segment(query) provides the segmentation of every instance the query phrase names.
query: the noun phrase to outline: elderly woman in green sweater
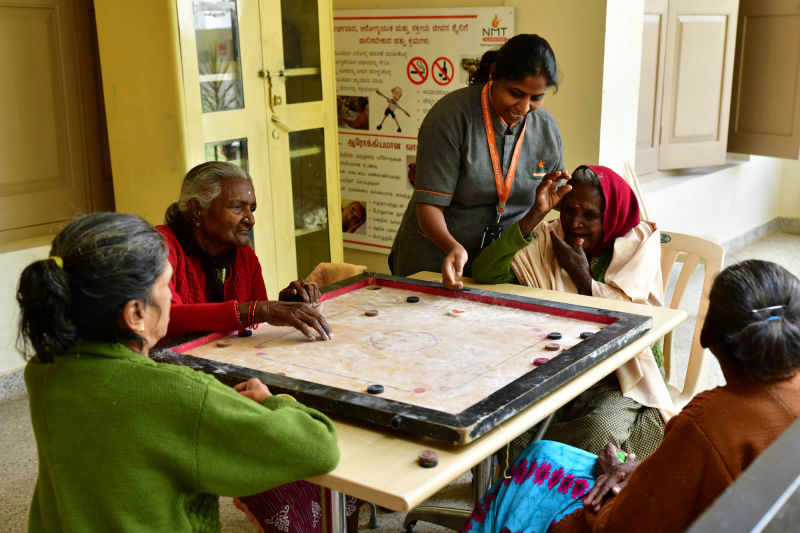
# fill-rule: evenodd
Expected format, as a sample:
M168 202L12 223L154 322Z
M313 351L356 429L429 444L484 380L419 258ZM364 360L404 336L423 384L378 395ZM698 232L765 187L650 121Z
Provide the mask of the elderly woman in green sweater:
M149 349L165 334L169 318L171 269L162 237L144 220L131 214L99 213L76 219L54 238L49 259L34 262L22 272L16 297L21 307L20 336L25 354L30 357L25 373L32 421L38 449L39 473L29 517L29 531L220 531L218 495L243 496L334 469L339 457L334 425L326 416L287 397L275 396L256 378L230 388L208 375L183 367L155 362L147 357Z

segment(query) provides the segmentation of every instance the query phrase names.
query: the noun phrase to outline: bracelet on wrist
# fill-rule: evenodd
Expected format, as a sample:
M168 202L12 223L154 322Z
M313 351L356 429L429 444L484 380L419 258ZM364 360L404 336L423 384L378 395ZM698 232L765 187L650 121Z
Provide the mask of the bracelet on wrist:
M288 398L294 401L297 401L297 399L289 394L282 393L280 394L276 394L273 396L279 397L283 397Z

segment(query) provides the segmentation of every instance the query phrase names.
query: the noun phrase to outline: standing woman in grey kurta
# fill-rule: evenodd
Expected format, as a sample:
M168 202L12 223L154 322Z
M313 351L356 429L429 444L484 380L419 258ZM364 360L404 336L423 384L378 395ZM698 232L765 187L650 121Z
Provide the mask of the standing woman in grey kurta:
M479 67L470 77L470 86L451 92L436 103L424 119L419 131L415 191L404 215L393 245L390 264L393 274L403 276L424 270L442 272L444 285L452 289L462 288L458 276L470 276L472 260L480 251L485 234L498 234L524 215L542 178L549 173L559 173L568 179L563 162L560 133L553 117L541 107L548 88L557 86L556 62L552 48L542 36L522 34L511 38L499 51L487 51L481 59Z

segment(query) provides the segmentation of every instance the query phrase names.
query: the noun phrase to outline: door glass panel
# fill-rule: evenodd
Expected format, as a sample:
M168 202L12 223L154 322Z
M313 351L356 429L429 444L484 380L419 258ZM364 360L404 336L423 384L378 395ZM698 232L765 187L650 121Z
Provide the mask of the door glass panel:
M237 6L236 0L193 0L194 20L202 107L203 113L244 108L244 102L241 75Z
M315 101L322 100L322 87L320 69L320 47L318 9L317 0L281 0L284 65L286 77L286 98L288 104Z
M247 139L244 138L230 140L206 143L205 146L205 157L206 161L223 161L230 162L237 165L246 172L249 172L247 150Z
M289 139L295 228L298 277L304 279L318 263L330 261L330 243L328 225L326 172L325 168L324 133L322 128L290 132Z

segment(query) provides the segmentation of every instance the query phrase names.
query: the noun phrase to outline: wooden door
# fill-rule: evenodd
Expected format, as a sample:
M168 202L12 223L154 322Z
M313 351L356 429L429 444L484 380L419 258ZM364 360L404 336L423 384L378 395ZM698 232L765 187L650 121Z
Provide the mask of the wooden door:
M724 164L726 157L728 125L738 0L670 0L668 14L660 152L659 157L659 169L667 169L706 166Z
M98 116L102 106L100 94L91 0L39 0L6 2L0 7L0 70L4 79L0 86L0 188L0 243L46 234L76 215L96 210L113 208L106 143L102 142L102 123Z
M306 277L319 262L343 262L340 195L338 172L337 124L333 64L332 8L330 0L262 0L262 12L274 15L262 17L262 42L267 93L267 122L269 130L270 162L273 178L273 214L277 249L283 253L278 259L277 277L285 283L293 279Z
M635 168L637 175L657 171L658 165L664 68L668 0L646 0L643 27L643 37L638 116L636 158Z
M333 77L333 54L328 43L332 43L330 2L282 0L247 0L225 1L195 0L176 4L179 17L185 106L190 157L193 164L209 160L230 160L242 166L253 178L259 207L254 230L254 248L261 262L268 293L273 295L292 280L306 276L318 262L342 261L337 159L335 101Z
M793 0L742 0L740 6L729 138L728 149L733 152L756 154L795 159L800 157L800 49L800 4Z
M258 207L252 239L254 248L261 263L268 294L275 298L281 286L276 278L277 256L275 241L275 229L272 222L272 181L267 133L264 88L259 4L257 0L217 1L177 1L180 30L187 131L191 164L196 165L209 160L229 161L241 167L252 176Z

